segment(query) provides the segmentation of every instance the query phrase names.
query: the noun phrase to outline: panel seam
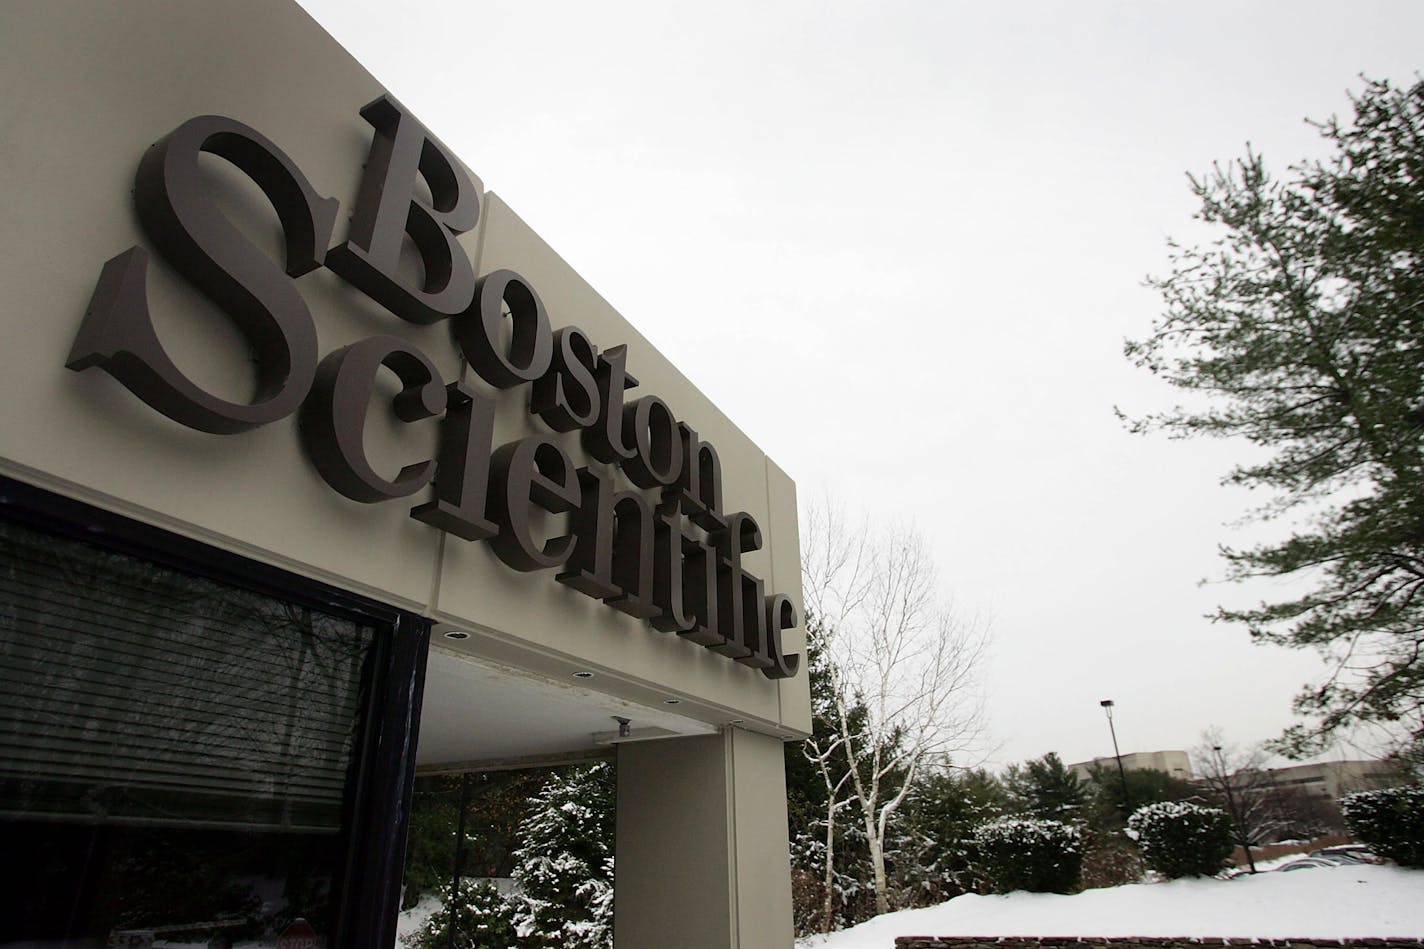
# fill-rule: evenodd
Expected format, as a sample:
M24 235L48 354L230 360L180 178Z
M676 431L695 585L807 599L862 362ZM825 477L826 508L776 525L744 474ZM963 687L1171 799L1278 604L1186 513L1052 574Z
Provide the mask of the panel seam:
M724 769L726 777L725 804L728 861L727 865L729 918L729 949L740 949L741 944L740 915L740 903L738 887L738 874L739 858L737 844L737 788L735 770L735 726L727 726L724 731Z
M775 511L773 506L770 465L770 457L763 456L763 471L764 493L769 528L775 516ZM769 567L769 588L775 594L781 589L777 576L777 552L776 541L773 539L773 548L768 559ZM777 702L777 722L782 728L786 728L786 715L783 702L784 690L780 681L775 682ZM797 556L798 570L800 553L798 544ZM793 512L793 516L799 516L799 512Z

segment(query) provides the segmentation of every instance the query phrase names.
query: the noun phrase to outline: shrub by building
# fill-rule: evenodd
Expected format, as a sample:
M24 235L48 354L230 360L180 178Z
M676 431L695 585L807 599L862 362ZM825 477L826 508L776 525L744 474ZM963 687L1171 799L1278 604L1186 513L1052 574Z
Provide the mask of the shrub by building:
M1078 828L1053 819L1002 818L977 825L972 844L975 855L974 869L988 889L1002 893L1017 890L1064 893L1077 889L1081 875L1082 843Z
M1354 838L1370 845L1376 853L1406 867L1424 867L1424 785L1362 791L1345 796L1340 802L1349 829Z
M1219 809L1184 801L1152 803L1136 810L1128 820L1129 832L1134 835L1149 868L1169 878L1216 875L1223 868L1233 850L1231 821L1227 814Z

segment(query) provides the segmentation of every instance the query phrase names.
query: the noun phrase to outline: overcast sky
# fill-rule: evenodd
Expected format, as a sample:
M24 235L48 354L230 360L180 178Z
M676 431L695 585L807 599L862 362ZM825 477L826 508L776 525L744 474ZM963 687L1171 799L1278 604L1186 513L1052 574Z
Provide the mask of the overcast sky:
M1123 339L1147 335L1160 303L1142 279L1167 270L1166 239L1201 240L1185 173L1242 155L1249 141L1277 171L1324 148L1304 119L1346 112L1360 74L1409 82L1423 64L1424 4L1416 2L864 2L649 3L301 0L322 24L796 480L802 502L828 495L876 520L913 524L934 546L944 597L992 624L996 645L985 675L995 763L1058 751L1068 762L1112 753L1099 699L1114 698L1121 750L1189 749L1212 724L1243 745L1274 736L1291 721L1290 696L1324 668L1313 655L1251 645L1244 631L1205 620L1212 607L1290 592L1283 584L1247 591L1221 585L1216 546L1271 535L1233 525L1256 498L1217 483L1242 446L1129 436L1112 407L1138 414L1170 402L1173 394L1122 359Z

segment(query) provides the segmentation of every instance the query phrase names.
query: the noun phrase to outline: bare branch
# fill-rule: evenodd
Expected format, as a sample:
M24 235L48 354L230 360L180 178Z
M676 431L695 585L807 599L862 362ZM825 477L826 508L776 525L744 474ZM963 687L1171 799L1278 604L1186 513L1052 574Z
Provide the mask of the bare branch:
M941 596L935 567L923 538L903 526L875 531L863 522L850 529L842 510L824 503L806 511L803 528L803 589L809 615L818 632L829 670L828 716L837 733L818 761L828 769L831 747L847 756L851 796L857 806L870 851L878 911L889 911L883 846L891 818L905 800L924 764L969 750L979 742L984 730L984 704L977 677L989 642L985 625L959 615Z

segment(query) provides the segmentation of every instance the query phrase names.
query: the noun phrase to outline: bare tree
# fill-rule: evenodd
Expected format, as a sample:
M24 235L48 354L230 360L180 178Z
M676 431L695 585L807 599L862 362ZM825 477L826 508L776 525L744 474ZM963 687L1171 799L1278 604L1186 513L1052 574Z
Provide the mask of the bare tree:
M1284 823L1273 788L1273 780L1266 763L1270 754L1260 745L1242 749L1226 744L1223 731L1215 725L1202 732L1201 743L1191 752L1199 779L1225 808L1232 821L1235 842L1243 848L1251 873L1257 872L1251 848L1266 842Z
M1275 813L1279 815L1280 823L1277 833L1277 839L1286 838L1312 840L1325 834L1342 834L1346 832L1344 817L1334 799L1327 796L1312 793L1299 786L1273 787L1268 793Z
M809 754L820 754L822 766L839 750L849 762L849 799L864 826L871 861L877 914L890 911L884 847L890 822L924 768L967 751L977 744L983 733L983 704L978 677L988 638L984 625L962 618L940 599L935 568L920 536L903 527L873 532L865 525L847 526L842 512L827 505L807 511L803 529L803 589L809 613L817 618L828 668L827 709L834 736ZM841 788L831 786L832 771L826 767L829 822L835 820Z
M803 754L816 768L826 788L825 840L823 854L822 903L818 926L823 931L830 931L835 914L836 875L835 871L836 833L840 812L852 803L853 799L847 792L850 782L851 772L849 768L843 770L837 767L837 752L841 751L845 744L838 732L827 736L815 735L803 744Z
M807 609L808 632L821 641L815 645L816 656L807 663L813 675L822 668L828 687L812 690L813 717L831 726L826 732L819 730L803 744L803 754L815 767L822 780L826 793L820 927L826 932L834 927L836 884L836 839L841 813L854 802L850 765L841 768L841 761L853 762L842 722L848 719L844 701L835 698L846 683L827 647L836 634L836 624L859 606L869 565L863 535L845 531L840 510L827 507L809 509L803 519L803 596Z

